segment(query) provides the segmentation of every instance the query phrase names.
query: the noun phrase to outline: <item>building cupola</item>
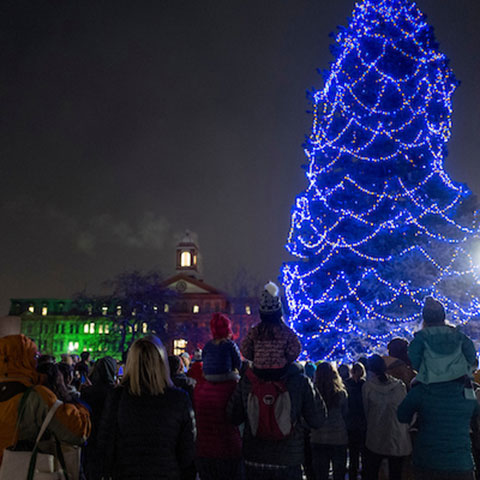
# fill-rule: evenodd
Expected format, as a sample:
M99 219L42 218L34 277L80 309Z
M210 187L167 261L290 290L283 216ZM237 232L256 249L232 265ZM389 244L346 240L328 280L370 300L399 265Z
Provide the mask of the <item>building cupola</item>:
M191 233L187 230L184 236L177 245L176 250L176 271L180 273L184 273L196 278L199 276L199 250L197 245L193 239Z

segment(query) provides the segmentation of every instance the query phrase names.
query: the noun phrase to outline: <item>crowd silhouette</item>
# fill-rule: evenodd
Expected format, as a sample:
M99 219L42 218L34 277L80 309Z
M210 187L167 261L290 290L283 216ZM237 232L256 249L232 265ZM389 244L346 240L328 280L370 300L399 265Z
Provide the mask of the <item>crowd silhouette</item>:
M477 358L473 342L456 328L447 324L444 306L431 296L425 299L422 324L411 342L398 337L389 342L384 355L373 354L350 365L327 362L297 361L303 347L295 332L286 325L277 285L267 284L260 300L260 323L251 328L240 347L234 342L231 322L226 314L214 313L211 320L211 341L191 355L169 356L160 339L152 335L137 339L130 347L121 378L117 361L107 356L93 362L86 351L80 358L64 354L58 364L53 356L40 355L34 342L23 334L0 337L0 480L60 479L83 480L133 479L204 480L381 480L462 480L479 478L475 466L480 457L479 408L480 388L475 381ZM20 475L18 452L31 452L27 457L28 477ZM39 458L53 458L46 467ZM42 436L37 435L43 426L46 430Z

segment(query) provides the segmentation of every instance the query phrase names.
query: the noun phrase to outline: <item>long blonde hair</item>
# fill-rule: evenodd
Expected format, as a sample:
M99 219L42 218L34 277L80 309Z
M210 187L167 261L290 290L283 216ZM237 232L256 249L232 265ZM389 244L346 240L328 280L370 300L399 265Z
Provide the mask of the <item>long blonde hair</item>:
M125 372L122 382L127 388L130 394L137 396L146 395L159 395L164 393L165 389L173 385L171 381L167 352L163 344L159 338L154 336L146 336L135 341L132 345L129 351L125 368Z

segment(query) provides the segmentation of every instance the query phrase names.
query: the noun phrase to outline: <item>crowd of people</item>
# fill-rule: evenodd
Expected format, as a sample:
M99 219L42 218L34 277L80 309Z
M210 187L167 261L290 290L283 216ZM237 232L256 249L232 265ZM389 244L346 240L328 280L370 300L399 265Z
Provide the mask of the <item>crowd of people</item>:
M346 366L328 362L297 362L303 346L294 331L286 325L277 285L267 283L260 302L260 323L251 329L239 347L234 341L230 319L222 313L214 313L210 322L212 339L193 355L169 356L160 339L150 335L136 340L130 347L121 378L116 360L107 356L92 363L87 351L79 359L65 354L58 364L52 356L38 354L34 342L22 334L0 338L0 480L10 452L35 450L37 433L54 406L56 410L37 446L39 451L62 457L63 446L82 446L76 461L61 459L58 478L87 480L130 479L207 480L358 480L409 480L470 480L475 478L475 460L480 459L479 404L474 375L478 363L473 341L447 323L443 304L428 296L423 307L423 324L411 342L398 337L389 342L387 356L375 354Z

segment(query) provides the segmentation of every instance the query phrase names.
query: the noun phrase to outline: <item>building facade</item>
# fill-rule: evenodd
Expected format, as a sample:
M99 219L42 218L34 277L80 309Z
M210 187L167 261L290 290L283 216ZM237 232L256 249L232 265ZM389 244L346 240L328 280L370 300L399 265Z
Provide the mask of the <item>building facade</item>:
M234 298L203 281L200 270L200 257L198 247L187 232L182 240L178 243L175 254L176 270L175 274L163 282L163 288L172 294L166 296L163 305L154 305L147 320L139 315L135 316L135 311L125 312L121 304L113 301L106 303L92 303L71 299L33 298L29 299L11 299L10 315L21 317L21 332L33 339L42 353L51 354L58 358L62 353L79 354L84 351L91 352L93 358L109 355L121 360L122 335L127 346L136 338L151 332L161 337L170 353L179 354L185 351L192 353L198 348L202 348L210 338L209 320L214 312L226 313L231 318L235 341L240 342L250 327L258 321L258 300L254 298Z

